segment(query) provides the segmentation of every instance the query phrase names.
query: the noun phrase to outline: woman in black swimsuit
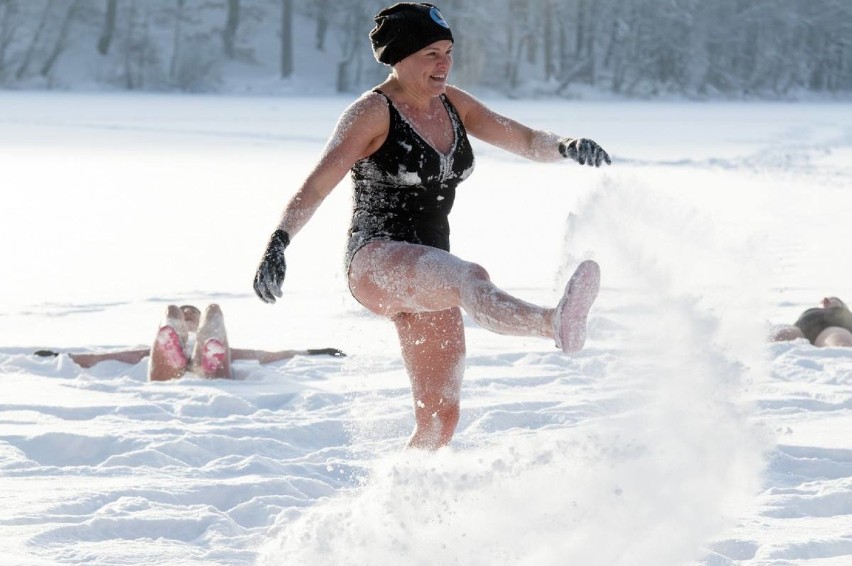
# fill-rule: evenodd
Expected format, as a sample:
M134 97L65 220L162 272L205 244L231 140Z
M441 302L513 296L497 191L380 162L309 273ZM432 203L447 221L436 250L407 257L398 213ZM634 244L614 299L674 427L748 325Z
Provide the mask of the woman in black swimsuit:
M844 302L837 297L826 297L821 302L821 307L810 308L803 312L793 325L780 325L775 327L771 334L771 341L787 341L799 339L807 339L811 344L821 347L852 347L852 313Z
M416 427L408 446L434 449L449 443L459 417L459 399L466 352L461 307L482 327L499 333L550 338L565 352L576 352L584 346L587 316L599 289L599 268L592 260L581 263L567 285L562 299L555 309L529 304L496 288L483 267L450 254L448 215L454 203L456 186L471 174L475 162L468 135L536 161L558 161L568 158L594 167L611 161L605 151L589 139L561 138L547 131L535 130L495 113L466 92L446 84L452 65L453 35L437 8L426 3L400 3L380 11L370 37L376 59L392 68L386 81L354 102L342 115L320 160L283 211L281 222L272 236L255 276L254 289L263 301L273 303L280 295L285 272L284 249L343 177L351 172L354 188L353 212L345 261L350 289L354 297L371 312L391 319L396 326L413 393Z

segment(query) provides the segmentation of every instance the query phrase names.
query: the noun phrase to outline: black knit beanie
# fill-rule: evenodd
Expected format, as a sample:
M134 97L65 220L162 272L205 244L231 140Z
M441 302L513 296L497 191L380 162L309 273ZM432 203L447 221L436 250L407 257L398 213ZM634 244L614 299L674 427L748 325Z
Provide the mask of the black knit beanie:
M439 40L454 40L450 29L437 7L431 4L402 2L384 9L374 17L376 25L369 34L375 58L381 63L392 66L406 57Z

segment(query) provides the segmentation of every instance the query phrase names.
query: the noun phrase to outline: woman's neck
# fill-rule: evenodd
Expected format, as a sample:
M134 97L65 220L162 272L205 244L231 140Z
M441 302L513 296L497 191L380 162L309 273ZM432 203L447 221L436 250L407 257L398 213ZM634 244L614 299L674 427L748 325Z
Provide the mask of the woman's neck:
M379 86L379 89L394 98L395 102L402 104L412 109L422 111L429 111L433 106L434 101L437 97L433 94L405 85L398 80L395 76L391 75L388 79Z

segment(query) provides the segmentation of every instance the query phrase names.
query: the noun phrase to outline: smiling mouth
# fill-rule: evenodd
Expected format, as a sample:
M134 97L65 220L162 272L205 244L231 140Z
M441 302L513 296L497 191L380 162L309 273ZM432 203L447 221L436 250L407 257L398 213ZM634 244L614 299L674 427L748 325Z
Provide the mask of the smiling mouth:
M430 75L430 78L437 81L445 81L447 77L446 73L441 75Z

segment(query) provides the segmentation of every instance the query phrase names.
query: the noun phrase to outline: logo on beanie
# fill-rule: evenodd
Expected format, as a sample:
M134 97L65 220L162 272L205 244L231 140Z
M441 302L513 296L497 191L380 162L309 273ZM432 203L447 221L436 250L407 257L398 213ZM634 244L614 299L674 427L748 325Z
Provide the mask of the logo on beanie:
M438 8L433 6L430 10L429 13L432 19L439 25L445 28L449 29L449 25L447 23L444 19Z

